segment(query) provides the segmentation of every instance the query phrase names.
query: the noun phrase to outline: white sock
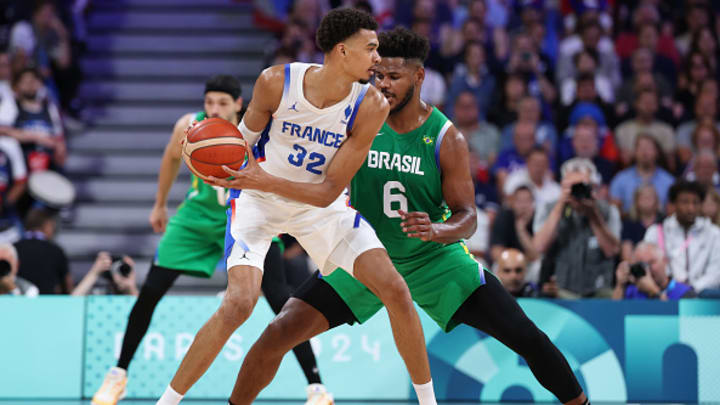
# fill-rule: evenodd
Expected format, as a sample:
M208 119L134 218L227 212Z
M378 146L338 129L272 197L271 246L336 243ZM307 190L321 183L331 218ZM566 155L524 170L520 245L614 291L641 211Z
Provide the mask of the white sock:
M156 405L178 405L182 399L184 395L177 393L169 384L167 388L161 397L157 402Z
M417 397L418 397L419 405L437 405L433 387L432 378L430 381L424 384L413 384Z

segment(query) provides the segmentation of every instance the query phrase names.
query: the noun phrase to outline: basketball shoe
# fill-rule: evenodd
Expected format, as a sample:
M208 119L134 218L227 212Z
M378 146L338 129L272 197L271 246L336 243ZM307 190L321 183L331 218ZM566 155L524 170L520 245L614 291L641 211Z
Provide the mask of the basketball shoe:
M315 383L309 385L306 389L308 397L307 401L304 405L334 405L334 399L332 394L328 393L324 385Z
M127 375L124 369L117 367L112 367L106 375L102 385L92 398L92 405L116 405L118 401L122 399L126 395Z

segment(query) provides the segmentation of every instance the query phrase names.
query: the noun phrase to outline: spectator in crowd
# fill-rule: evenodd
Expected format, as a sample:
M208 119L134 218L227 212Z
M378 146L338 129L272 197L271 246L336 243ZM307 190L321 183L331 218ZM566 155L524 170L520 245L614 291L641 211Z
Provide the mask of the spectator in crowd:
M15 77L14 85L18 103L19 111L15 124L16 130L11 133L23 146L28 168L30 172L62 167L65 161L67 152L59 112L55 104L49 99L40 94L43 87L39 73L33 69L28 68L20 71Z
M710 25L710 16L714 15L704 2L700 1L691 1L689 5L685 8L685 22L687 27L687 31L675 38L675 44L678 50L682 55L686 55L690 50L693 35L701 30L701 29Z
M118 260L113 261L109 252L99 252L94 263L84 277L72 291L71 295L76 296L84 296L92 293L132 295L137 296L139 292L137 287L135 271L135 262L128 256L124 256ZM104 288L96 288L96 283L101 276L107 279L109 284Z
M689 284L696 292L701 293L707 289L715 289L720 288L720 229L707 218L701 216L701 203L704 199L706 192L699 183L680 180L673 185L669 192L669 198L674 207L675 212L661 223L652 226L647 230L644 240L658 245L668 259L669 274L678 282Z
M599 151L599 155L611 162L616 162L620 159L618 149L615 143L613 134L609 131L604 114L600 107L591 103L582 102L577 104L569 113L569 126L561 137L559 148L559 152L560 161L564 161L574 156L574 152L572 142L575 127L579 125L591 125L595 127L598 138Z
M292 18L286 25L280 40L280 48L276 52L275 59L278 55L293 54L293 61L310 62L320 62L317 49L311 38L310 32L305 21L299 18Z
M493 168L493 173L496 179L499 193L502 193L505 181L508 175L517 170L524 168L526 164L526 159L535 144L535 126L528 123L518 123L515 128L512 147L501 152Z
M438 72L431 68L427 67L425 69L425 77L423 81L423 85L420 91L421 99L430 104L435 106L440 109L445 110L445 107L447 88L444 77Z
M11 85L11 66L9 53L5 50L0 48L0 134L5 133L7 129L3 129L14 125L17 114L17 107Z
M556 79L558 83L562 83L564 79L574 77L576 72L573 58L576 54L584 49L596 53L599 62L598 69L596 73L605 77L612 83L613 88L617 88L621 81L619 63L612 41L604 34L603 29L599 22L595 19L590 18L586 20L580 25L578 34L570 36L561 41L560 46L558 65L556 72Z
M616 113L621 116L626 116L638 94L640 89L649 88L655 88L658 94L660 107L672 108L672 104L673 88L671 84L675 81L676 75L669 79L655 71L652 52L646 48L639 48L634 51L630 60L630 65L627 80L621 85L618 95L616 109Z
M0 243L13 243L19 240L22 235L22 224L17 209L16 205L20 199L24 196L27 188L27 171L22 150L17 140L9 136L5 136L0 133Z
M596 85L596 75L589 73L580 73L576 80L576 88L572 102L566 106L561 106L558 110L556 117L557 129L562 132L568 128L571 114L579 105L593 105L598 108L603 122L607 121L608 125L615 126L615 120L614 109L612 105L602 100L598 93Z
M677 88L673 110L673 114L677 122L682 122L692 119L695 101L700 95L703 84L706 80L714 78L710 66L710 62L698 51L693 51L686 58L683 71L679 74L677 82Z
M597 59L594 53L590 51L584 50L577 53L573 58L576 72L575 76L564 79L561 85L561 103L565 106L572 104L577 99L578 85L578 78L590 75L593 79L594 88L596 93L603 102L611 104L614 100L614 89L612 84L607 77L595 74L597 67Z
M526 163L526 167L517 170L509 174L503 186L504 196L511 195L516 188L520 185L528 185L533 193L538 206L558 199L561 193L561 188L559 184L554 181L551 166L550 159L546 150L542 147L536 145L527 156Z
M694 156L689 163L683 179L690 181L696 181L707 190L716 190L720 189L720 173L718 173L718 169L717 152L714 152L713 149L703 149Z
M37 1L32 13L31 21L19 21L12 28L10 39L10 49L19 66L36 66L41 74L41 80L45 82L55 101L60 103L64 108L68 108L79 84L79 80L77 67L73 64L70 33L59 17L53 1L49 0Z
M592 122L578 124L574 127L572 139L572 144L574 155L573 157L585 158L591 160L596 167L601 178L601 184L599 185L598 194L601 199L607 199L608 195L608 187L615 173L615 169L613 163L599 155L600 139L597 126Z
M69 270L68 259L62 248L53 241L57 227L57 220L54 214L42 209L34 209L28 213L25 223L27 230L24 239L15 243L20 264L18 275L34 284L38 287L40 294L70 294L73 289L73 284Z
M720 193L717 189L711 188L708 189L704 200L703 201L701 209L702 215L710 220L714 225L719 226L720 224Z
M535 97L529 95L524 97L519 101L517 110L518 116L516 122L508 125L503 129L501 137L500 149L504 150L512 147L514 129L519 123L523 123L531 125L535 127L535 144L543 146L550 156L554 156L557 148L557 133L554 127L550 122L542 121L540 101Z
M533 234L533 221L535 210L535 199L529 184L519 184L509 195L507 207L502 209L493 223L490 235L490 255L494 263L498 261L502 252L509 248L513 248L523 252L529 261L533 261L539 257L532 242Z
M549 119L550 115L549 106L555 103L557 96L557 91L552 81L552 73L548 59L535 48L534 43L530 38L528 33L520 31L515 34L513 38L510 56L507 65L507 71L511 73L521 75L526 84L528 94L538 98L543 101L543 116Z
M20 295L30 297L38 296L39 292L37 287L28 281L20 277L17 277L18 269L18 263L17 252L15 248L12 244L0 244L0 295Z
M653 71L658 73L657 78L662 78L665 83L673 83L677 76L677 69L674 61L660 53L658 49L659 37L658 26L648 23L638 27L638 41L639 49L644 49L650 52L651 62L654 68Z
M485 50L480 42L471 42L466 45L464 57L464 63L457 65L452 77L445 105L448 106L447 112L450 117L454 116L452 107L459 94L464 91L468 91L472 92L477 100L480 117L485 117L491 101L490 96L493 94L495 86L495 78L490 73L486 63Z
M665 206L668 190L675 181L674 177L659 165L660 151L655 139L648 134L640 134L635 138L634 157L635 165L620 172L615 176L610 185L610 196L613 203L625 213L629 212L632 206L632 197L635 190L643 184L650 184L655 188L660 200L661 207Z
M637 188L633 194L633 205L626 218L623 219L621 237L622 245L621 260L630 260L634 248L636 244L642 241L647 230L651 225L662 222L660 201L653 185L649 184L644 184Z
M664 301L685 298L693 298L697 296L692 287L684 283L675 280L666 273L667 260L662 250L655 243L641 242L635 249L632 256L632 262L624 261L619 264L616 270L616 285L613 291L612 298L616 300L625 299L656 299Z
M503 128L517 120L517 110L520 99L526 95L527 87L524 79L521 75L515 74L509 74L505 79L502 86L498 86L498 90L495 94L493 103L488 112L488 120L499 127Z
M702 130L710 133L710 137L713 138L719 135L718 128L720 124L716 119L717 115L717 103L716 96L709 92L701 93L695 103L694 109L695 115L694 119L683 123L677 128L677 153L681 164L687 164L691 156L698 150L693 141L698 135L697 131L699 124L705 124ZM716 140L715 151L719 144Z
M662 147L662 151L666 156L667 161L671 168L673 168L675 148L675 138L673 129L667 124L655 119L655 114L658 110L658 105L657 94L653 88L647 88L640 91L635 102L635 106L636 118L623 122L616 128L615 135L618 146L620 150L623 165L629 165L632 159L634 147L639 134L644 133L648 134L657 140Z
M537 297L539 294L536 284L525 281L527 269L527 261L523 252L512 248L502 250L496 264L495 273L507 291L514 297Z
M716 35L711 28L706 26L702 28L693 34L691 44L691 51L697 51L703 55L708 62L712 73L714 73L714 77L717 77L718 73L718 59L719 55L718 42Z
M650 26L656 27L661 27L661 17L656 5L649 2L644 2L636 7L632 14L632 31L627 31L619 34L615 42L615 48L619 57L623 59L629 58L639 45L638 36L643 27ZM660 33L656 46L652 49L658 53L670 59L677 67L680 63L680 56L675 46L674 39L669 35L664 33ZM675 81L675 76L671 80Z
M620 250L620 242L621 222L618 210L614 206L594 198L593 187L599 180L599 176L592 162L587 159L573 158L564 163L561 169L562 179L562 196L555 202L538 208L534 220L534 232L533 243L539 254L549 253L543 258L554 264L543 268L551 270L542 272L540 278L541 283L551 280L551 276L556 276L552 283L557 285L556 296L560 298L609 297L611 293L614 263L614 259Z
M454 102L454 110L455 116L453 122L458 129L465 137L469 145L471 153L471 159L476 159L483 162L488 165L493 165L497 157L497 151L499 147L500 134L497 127L479 118L477 100L473 92L469 91L460 92Z

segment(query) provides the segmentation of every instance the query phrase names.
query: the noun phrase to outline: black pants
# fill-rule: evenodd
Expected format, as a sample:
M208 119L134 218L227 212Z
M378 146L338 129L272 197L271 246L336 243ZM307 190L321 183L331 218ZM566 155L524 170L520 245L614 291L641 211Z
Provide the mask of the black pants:
M582 389L565 358L547 336L525 314L514 298L503 287L495 276L485 271L486 285L480 287L471 294L454 315L453 319L482 331L493 337L523 357L540 384L555 395L561 402L565 403L579 396Z
M130 313L117 366L127 370L136 351L149 326L152 316L157 304L172 286L180 274L178 271L153 265L150 270L137 299ZM293 291L292 287L288 284L282 255L278 245L274 242L267 253L264 265L265 269L262 281L262 291L273 311L277 314L288 299ZM321 382L315 358L310 343L306 341L297 346L293 350L304 372L309 384Z

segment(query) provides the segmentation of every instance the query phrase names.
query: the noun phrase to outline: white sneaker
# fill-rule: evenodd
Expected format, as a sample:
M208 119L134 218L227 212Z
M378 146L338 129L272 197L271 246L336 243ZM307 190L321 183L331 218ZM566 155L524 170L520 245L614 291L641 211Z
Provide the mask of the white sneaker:
M324 385L315 383L309 385L306 389L307 394L308 398L305 405L334 405L334 399L332 394L328 393Z
M124 398L126 393L127 378L127 374L124 369L116 367L112 367L106 375L102 385L92 398L92 405L116 405L118 401Z

